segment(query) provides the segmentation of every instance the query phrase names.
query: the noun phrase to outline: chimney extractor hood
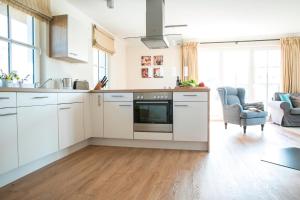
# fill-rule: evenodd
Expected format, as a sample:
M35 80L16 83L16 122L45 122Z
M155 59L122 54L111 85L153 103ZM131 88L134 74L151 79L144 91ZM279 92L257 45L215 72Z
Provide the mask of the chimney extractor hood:
M164 15L165 1L163 0L146 0L146 37L141 38L141 40L148 48L153 49L157 49L168 48L168 42L166 38L164 36Z
M141 41L150 49L159 49L168 48L169 46L169 44L167 40L164 36L148 36L150 37L145 37L141 38Z

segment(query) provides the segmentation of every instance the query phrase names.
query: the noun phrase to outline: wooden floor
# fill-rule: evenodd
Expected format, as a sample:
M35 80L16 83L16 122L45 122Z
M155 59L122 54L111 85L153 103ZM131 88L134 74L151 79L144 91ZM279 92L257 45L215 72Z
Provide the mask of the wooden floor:
M279 127L270 124L266 126L263 136L260 131L260 126L249 127L247 135L242 135L242 130L239 126L229 125L227 132L223 128L223 124L219 122L212 122L211 127L211 150L210 154L193 151L162 150L90 146L32 174L27 176L12 184L0 189L0 200L18 199L23 200L54 200L58 199L83 200L97 199L102 200L155 200L159 199L166 200L170 199L187 200L197 199L218 200L237 199L261 200L274 199L279 200L300 199L300 172L260 161L265 152L282 147L295 146L300 146L300 136L288 133Z

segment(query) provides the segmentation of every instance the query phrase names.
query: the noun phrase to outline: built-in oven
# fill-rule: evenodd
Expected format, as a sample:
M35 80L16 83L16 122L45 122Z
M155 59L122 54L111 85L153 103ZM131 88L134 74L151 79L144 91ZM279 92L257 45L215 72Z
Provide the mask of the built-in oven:
M172 92L149 92L145 93L134 93L134 132L162 132L169 133L173 132L173 109Z

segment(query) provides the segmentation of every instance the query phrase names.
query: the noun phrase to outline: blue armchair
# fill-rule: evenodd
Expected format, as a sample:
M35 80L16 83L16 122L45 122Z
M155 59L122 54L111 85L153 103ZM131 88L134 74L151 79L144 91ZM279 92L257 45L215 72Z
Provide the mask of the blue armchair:
M267 113L268 112L263 111L263 105L262 103L258 103L246 104L245 101L245 89L241 88L223 87L217 89L222 103L223 109L223 116L225 125L225 129L227 129L227 124L229 123L236 124L242 126L243 126L244 133L245 135L247 126L252 125L261 125L261 129L263 132L264 125L266 121ZM250 107L259 107L260 111L261 112L246 110Z

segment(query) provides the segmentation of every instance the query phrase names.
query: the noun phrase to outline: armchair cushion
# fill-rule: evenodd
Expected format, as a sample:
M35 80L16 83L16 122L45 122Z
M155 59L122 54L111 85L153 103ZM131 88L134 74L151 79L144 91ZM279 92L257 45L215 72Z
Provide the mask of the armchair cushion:
M300 108L300 97L298 96L290 96L290 99L294 108Z
M290 112L291 112L292 115L300 115L300 108L292 108Z
M240 117L244 119L257 118L265 118L267 116L267 112L261 111L262 112L257 112L253 111L243 110L240 115Z

